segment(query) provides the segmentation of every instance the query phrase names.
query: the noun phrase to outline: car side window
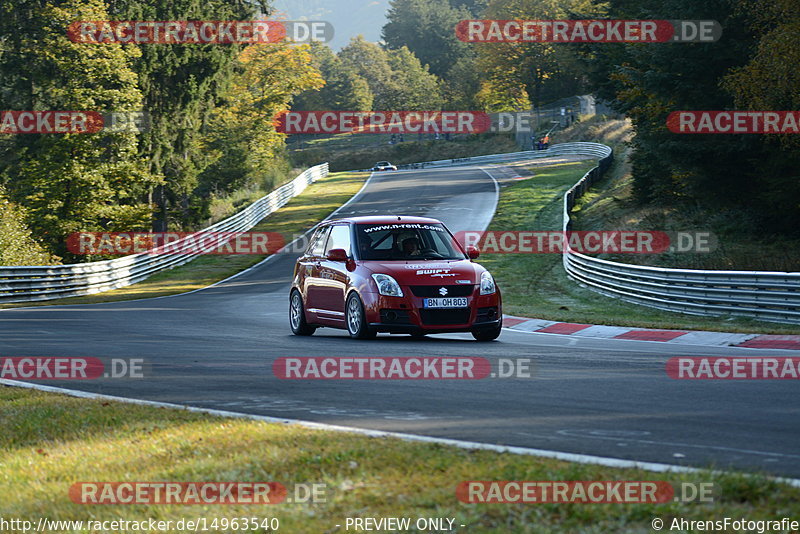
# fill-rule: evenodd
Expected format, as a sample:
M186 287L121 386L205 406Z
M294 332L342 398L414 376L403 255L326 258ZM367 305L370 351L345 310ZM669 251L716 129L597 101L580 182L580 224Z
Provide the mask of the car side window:
M324 251L325 243L330 230L330 226L326 226L317 230L313 236L306 253L313 256L322 256Z
M326 255L331 249L344 249L348 256L351 256L351 242L350 225L337 225L332 227L332 228L325 251Z

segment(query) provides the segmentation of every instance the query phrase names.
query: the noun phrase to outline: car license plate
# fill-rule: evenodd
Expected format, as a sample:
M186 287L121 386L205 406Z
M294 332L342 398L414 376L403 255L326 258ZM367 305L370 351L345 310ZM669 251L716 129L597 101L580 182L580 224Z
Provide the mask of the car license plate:
M423 306L425 308L463 308L468 307L468 299L465 297L459 297L457 298L451 297L449 298L428 298L424 299Z

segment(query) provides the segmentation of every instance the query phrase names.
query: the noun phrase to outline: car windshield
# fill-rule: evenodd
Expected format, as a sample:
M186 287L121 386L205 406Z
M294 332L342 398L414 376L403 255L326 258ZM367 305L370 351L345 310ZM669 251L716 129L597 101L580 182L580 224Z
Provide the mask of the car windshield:
M361 260L394 260L398 261L409 260L460 260L466 259L452 236L442 224L430 223L403 223L399 222L387 224L358 224L356 233L359 256Z
M390 162L383 161L376 164L376 166L389 166L391 165Z

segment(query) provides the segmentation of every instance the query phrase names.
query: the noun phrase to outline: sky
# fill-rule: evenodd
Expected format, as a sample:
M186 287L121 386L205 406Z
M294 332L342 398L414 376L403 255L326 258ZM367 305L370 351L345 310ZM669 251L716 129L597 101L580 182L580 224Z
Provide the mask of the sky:
M389 5L389 0L272 0L276 11L285 13L288 20L322 20L330 22L334 27L335 35L333 41L329 44L334 50L338 50L349 42L350 38L362 33L368 41L378 42L381 38L381 29L386 21L386 15Z

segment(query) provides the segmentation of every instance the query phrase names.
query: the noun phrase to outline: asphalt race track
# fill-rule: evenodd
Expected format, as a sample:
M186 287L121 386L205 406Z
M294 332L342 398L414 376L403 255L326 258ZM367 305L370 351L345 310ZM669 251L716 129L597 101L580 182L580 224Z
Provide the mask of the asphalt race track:
M295 257L280 254L237 277L207 289L174 297L93 305L60 306L0 311L0 356L81 356L144 358L149 365L148 378L136 380L50 381L47 385L128 397L342 425L651 462L760 471L800 478L800 409L795 381L676 381L666 375L665 362L671 356L787 356L797 352L679 345L668 343L583 338L505 331L496 343L476 343L470 335L436 335L420 341L407 336L380 335L376 341L351 341L344 331L321 329L311 338L292 337L288 324L288 287ZM481 230L489 223L496 203L497 185L485 171L475 168L399 172L374 176L358 197L340 210L339 215L378 214L426 215L441 219L453 230ZM534 378L509 380L393 381L282 381L272 375L272 361L284 356L478 356L488 358L530 358L535 361Z

